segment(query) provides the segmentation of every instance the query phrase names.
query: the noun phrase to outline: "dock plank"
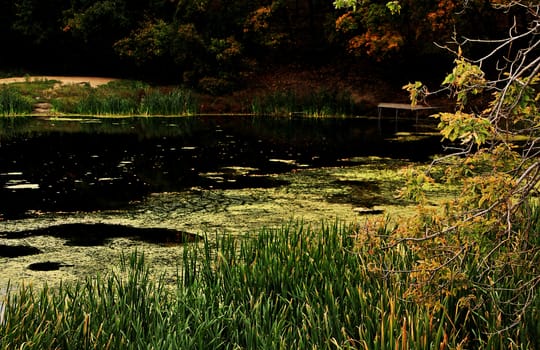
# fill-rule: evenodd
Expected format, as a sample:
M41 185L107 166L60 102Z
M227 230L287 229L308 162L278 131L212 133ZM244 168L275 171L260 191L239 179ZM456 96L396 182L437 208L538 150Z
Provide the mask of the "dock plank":
M377 105L378 109L378 123L379 127L381 126L382 110L385 109L391 109L395 110L395 122L397 128L398 115L400 110L404 110L412 112L416 112L416 123L418 123L418 111L435 110L441 107L422 105L417 105L413 106L409 103L400 103L386 102L382 102Z
M377 108L384 108L393 109L404 110L415 111L422 110L437 109L438 107L422 105L418 105L412 106L411 104L405 103L393 103L383 102L378 104Z

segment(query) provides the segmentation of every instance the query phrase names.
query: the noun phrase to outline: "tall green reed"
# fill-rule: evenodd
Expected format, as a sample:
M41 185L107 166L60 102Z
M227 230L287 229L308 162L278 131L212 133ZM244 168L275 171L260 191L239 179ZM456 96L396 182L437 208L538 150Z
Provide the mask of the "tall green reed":
M197 111L197 104L191 93L187 90L181 89L174 89L168 92L163 92L156 90L147 90L146 93L142 99L139 108L139 113L146 115L186 115L195 114Z
M319 90L303 94L299 94L293 91L279 91L262 97L258 97L253 100L251 104L251 112L257 115L291 115L324 116L354 115L357 111L357 107L349 94L345 92L325 90Z
M475 330L461 327L464 318L455 296L442 297L435 306L418 303L406 294L413 280L407 272L417 257L404 245L396 245L391 248L377 237L368 243L358 244L359 227L334 224L314 229L300 224L291 224L278 229L263 229L255 236L246 238L219 236L214 239L208 238L203 245L185 247L179 267L176 288L170 288L151 270L143 254L134 253L122 259L120 269L104 277L96 276L76 284L65 284L56 289L22 287L9 295L6 305L4 325L0 326L0 348L125 349L240 349L303 349L307 348L368 349L447 349L474 344L476 348L528 348L531 332L523 327L523 338L508 338L506 333L488 340L485 326L497 315L465 313L465 317L475 317Z
M7 116L7 115L30 114L33 109L33 102L30 98L25 96L18 90L12 87L3 84L0 88L0 115Z
M181 89L174 89L170 91L162 91L139 84L133 83L131 84L114 82L97 88L83 87L73 90L72 87L69 91L75 93L75 96L67 96L56 98L53 103L57 112L72 113L90 115L188 115L196 113L197 109L197 102L189 91Z
M108 95L99 94L92 90L88 95L80 99L76 105L75 109L77 114L102 115L132 115L137 113L139 103L130 96L123 96L114 94Z

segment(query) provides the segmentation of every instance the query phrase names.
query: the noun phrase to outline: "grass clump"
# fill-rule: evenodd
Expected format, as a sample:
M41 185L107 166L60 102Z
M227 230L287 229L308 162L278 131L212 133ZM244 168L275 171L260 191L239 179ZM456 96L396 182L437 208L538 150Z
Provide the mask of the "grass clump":
M19 89L6 85L2 85L0 88L0 115L6 116L9 115L28 114L32 112L33 108L33 102L31 98L23 94Z
M94 88L87 84L79 84L65 85L60 87L55 90L55 96L51 103L53 104L55 111L60 113L86 115L132 115L137 114L141 95L146 85L142 83L134 81L112 81Z
M162 92L158 90L148 89L141 101L139 109L139 113L146 115L186 115L197 113L197 104L191 93L187 90L181 89L176 89L166 92Z
M409 296L410 285L415 282L410 275L396 271L409 271L417 254L401 244L390 247L381 236L364 237L358 227L334 224L315 230L299 225L291 225L275 230L263 229L255 238L218 237L215 243L207 240L203 247L186 247L179 270L176 288L169 288L150 271L143 255L135 253L124 259L120 270L104 278L88 278L85 282L36 291L26 286L10 294L6 303L4 321L0 328L0 348L125 349L209 349L305 349L309 348L378 349L521 348L538 346L533 329L537 329L538 310L515 331L507 330L497 334L492 326L498 319L489 304L468 308L459 294L446 295L433 304L419 303ZM465 294L481 298L481 291L469 291ZM379 233L386 233L382 225Z
M325 90L320 90L305 94L298 94L292 91L279 91L260 98L256 98L252 101L251 106L252 113L259 115L296 115L294 114L313 116L323 116L354 115L357 111L357 107L349 94L344 92Z
M78 101L75 107L76 114L91 115L132 115L136 114L138 105L137 101L130 97L122 96L118 94L114 94L112 95L100 93L99 91L90 91L90 93Z
M76 85L64 86L56 91L56 96L52 103L56 111L60 113L84 115L188 115L196 112L196 101L189 91L181 89L173 89L169 91L163 91L140 82L116 80L92 89L89 85Z

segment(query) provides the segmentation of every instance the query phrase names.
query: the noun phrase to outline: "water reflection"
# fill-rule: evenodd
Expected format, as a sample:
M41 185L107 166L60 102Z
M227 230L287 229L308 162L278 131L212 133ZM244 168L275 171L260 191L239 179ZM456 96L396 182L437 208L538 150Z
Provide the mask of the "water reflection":
M126 208L143 199L150 193L171 192L189 189L265 188L282 186L287 183L273 179L272 174L289 172L295 169L344 165L342 159L363 156L375 156L424 160L440 149L438 136L427 137L407 142L396 140L393 127L378 129L376 120L353 118L303 119L247 117L184 117L180 118L67 119L0 118L0 218L11 219L34 216L41 212L68 211L88 211Z

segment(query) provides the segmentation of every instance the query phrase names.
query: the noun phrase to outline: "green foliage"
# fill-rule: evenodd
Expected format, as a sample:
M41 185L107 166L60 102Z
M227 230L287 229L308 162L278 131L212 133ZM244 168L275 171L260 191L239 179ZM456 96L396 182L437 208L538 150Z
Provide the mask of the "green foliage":
M333 4L337 9L346 8L353 8L354 10L356 9L357 1L358 0L335 0Z
M66 12L68 16L64 29L65 32L71 32L86 42L98 40L100 35L109 38L113 32L117 32L126 27L128 20L125 16L126 6L125 1L121 0L101 0L85 4L81 3L77 8L73 8Z
M484 75L484 73L479 66L473 64L467 61L462 57L455 60L455 66L450 74L446 76L442 84L449 86L449 87L456 98L456 102L459 108L463 108L467 104L469 94L476 95L484 90L486 82Z
M460 140L462 144L468 144L472 142L479 146L485 144L488 139L492 137L493 129L490 120L484 117L459 111L455 113L440 113L434 116L440 119L438 126L443 137L451 141Z
M333 4L335 8L339 9L346 8L353 8L353 10L356 10L356 6L360 3L362 3L362 1L354 0L335 0ZM400 1L388 1L385 6L389 9L392 14L399 14L401 7Z
M128 57L132 59L139 65L149 62L155 57L160 57L167 54L167 48L170 44L170 39L173 34L173 28L162 20L158 20L155 22L147 21L142 24L128 36L117 41L114 45L116 52L122 57Z
M45 44L58 39L60 32L57 27L62 17L62 0L54 0L47 3L37 0L17 0L12 2L14 14L8 19L12 21L11 26L14 32L21 35L35 45ZM2 12L9 12L8 8L3 7Z
M386 3L386 6L390 11L393 15L399 14L401 10L401 6L399 1L388 1L390 2Z
M225 68L228 67L232 67L236 64L238 64L241 59L242 53L242 45L232 36L224 39L217 39L215 38L211 39L209 50L211 53L215 55L215 59L218 65Z
M87 85L71 85L63 86L54 90L55 95L51 101L55 111L59 113L89 115L188 115L197 112L197 102L193 95L187 90L177 88L173 89L162 89L152 88L145 84L138 81L118 80L93 88Z
M411 102L411 106L414 107L420 102L418 101L423 102L425 98L428 93L427 88L419 81L414 82L416 83L409 83L403 86L402 88L409 92Z
M402 172L403 177L406 179L406 183L399 192L397 197L399 197L415 201L421 203L425 203L427 199L426 194L428 185L434 182L434 181L424 170L416 168L410 167L406 167Z
M531 128L536 128L540 123L540 115L539 111L540 93L538 87L540 83L540 74L536 74L528 77L517 77L510 82L505 90L494 92L492 100L490 104L490 111L498 112L510 116L513 125L511 129L523 130L527 131Z

